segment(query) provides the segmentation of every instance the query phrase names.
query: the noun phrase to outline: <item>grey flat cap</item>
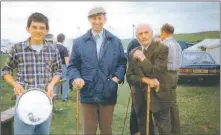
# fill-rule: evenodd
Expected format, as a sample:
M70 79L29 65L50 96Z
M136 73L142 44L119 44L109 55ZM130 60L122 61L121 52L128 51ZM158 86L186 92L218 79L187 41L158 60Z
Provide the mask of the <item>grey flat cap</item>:
M88 13L88 17L89 17L99 14L106 14L106 12L104 8L102 7L94 7L96 8L92 8Z

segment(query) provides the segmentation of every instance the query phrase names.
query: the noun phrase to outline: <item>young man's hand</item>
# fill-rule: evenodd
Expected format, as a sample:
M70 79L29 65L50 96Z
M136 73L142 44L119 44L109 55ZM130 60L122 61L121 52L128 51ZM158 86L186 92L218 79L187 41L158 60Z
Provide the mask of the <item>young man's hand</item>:
M18 96L22 94L24 90L23 86L15 81L13 78L13 76L11 74L7 74L3 76L3 79L10 85L14 88L14 92L16 96Z
M50 83L47 85L47 95L51 98L53 98L54 94L54 84Z
M23 86L16 82L13 86L14 87L14 91L16 96L20 96L24 91L24 90Z

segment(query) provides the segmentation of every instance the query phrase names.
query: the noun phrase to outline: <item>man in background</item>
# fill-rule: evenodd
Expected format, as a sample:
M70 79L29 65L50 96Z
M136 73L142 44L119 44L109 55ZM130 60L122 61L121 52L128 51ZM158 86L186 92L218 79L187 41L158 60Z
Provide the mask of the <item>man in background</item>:
M172 97L171 95L172 100L172 104L170 108L171 125L173 134L180 134L180 126L179 111L177 103L176 95L176 91L178 78L177 72L181 63L182 55L182 50L178 42L174 39L173 35L174 31L174 27L170 24L167 23L163 25L161 29L161 33L160 36L163 44L167 46L169 49L168 60L167 67L170 77L171 75L171 80L169 80L172 86L170 90L171 92L172 90Z
M136 113L133 106L133 99L132 101L131 107L130 120L130 131L131 135L133 135L139 132L138 130L138 126ZM140 46L139 41L138 43L137 39L133 39L128 45L127 50L127 58L129 58L129 55L130 51L134 49L135 48ZM129 86L131 90L131 86L129 84Z
M64 102L68 101L67 100L69 89L69 83L67 75L67 68L69 61L69 54L67 49L63 44L65 40L65 35L61 33L59 34L58 34L57 38L57 42L56 46L60 54L60 55L62 62L62 80L66 80L66 82L62 84L62 88L61 86L62 91L62 95L61 100ZM58 86L60 85L56 86L54 90L55 96L55 97L53 98L58 99L58 95L60 86Z

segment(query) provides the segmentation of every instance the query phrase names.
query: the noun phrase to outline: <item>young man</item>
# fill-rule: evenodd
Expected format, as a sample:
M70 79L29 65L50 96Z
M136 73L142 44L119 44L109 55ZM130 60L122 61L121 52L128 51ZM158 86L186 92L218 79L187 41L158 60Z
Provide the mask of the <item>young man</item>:
M48 96L52 98L54 95L53 90L56 83L59 82L62 70L61 65L61 61L60 56L58 50L54 46L47 43L44 39L49 30L48 19L47 17L40 13L34 13L29 16L26 29L30 36L26 41L21 42L14 45L11 49L5 65L2 70L2 76L4 80L14 88L14 91L17 96L21 95L24 91L30 88L39 88L47 91ZM27 134L31 135L36 134L49 134L52 115L45 122L41 124L36 126L28 125L24 123L20 120L15 111L14 122L14 134L16 135ZM14 69L18 69L15 80L12 75Z
M88 18L92 28L88 32L82 36L76 39L72 48L72 51L68 68L68 73L70 82L76 89L80 89L80 96L83 125L83 134L96 134L97 126L99 121L101 135L102 134L108 135L112 134L112 122L114 107L116 103L117 98L117 94L118 84L124 82L124 76L126 71L126 67L127 61L120 39L113 35L103 27L106 21L106 11L101 7L95 7L89 11ZM96 113L99 112L99 114Z
M138 129L141 135L146 135L146 109L147 97L145 96L147 91L147 85L152 85L147 83L149 78L153 80L155 85L158 83L160 84L160 89L158 93L151 89L150 102L150 117L154 116L160 135L167 134L171 134L169 123L169 108L171 105L171 101L170 97L171 93L168 89L171 87L169 82L170 78L168 75L167 69L168 51L168 47L160 43L153 40L153 32L151 27L147 24L139 24L136 29L136 36L141 46L134 49L130 52L129 57L129 66L127 72L127 80L129 84L132 88L133 94L134 108L136 112L138 121ZM150 130L149 134L152 135L154 134L153 125L150 118Z
M169 73L172 77L171 84L173 85L171 89L172 93L172 105L170 109L171 125L173 134L181 134L180 131L180 126L179 111L176 99L176 90L178 78L177 72L181 63L182 55L182 50L178 42L174 39L173 35L174 31L174 27L171 25L167 23L163 25L161 29L161 34L160 36L163 44L167 46L169 49L168 61L167 66Z
M62 95L61 100L64 102L68 101L67 100L69 89L69 83L67 75L67 66L69 62L69 56L67 48L63 45L65 39L65 35L61 33L62 34L58 34L57 38L57 42L56 46L60 54L60 55L62 62L62 79L67 81L63 84L62 85ZM58 95L59 89L60 86L56 86L54 90L55 94L55 99L58 99Z

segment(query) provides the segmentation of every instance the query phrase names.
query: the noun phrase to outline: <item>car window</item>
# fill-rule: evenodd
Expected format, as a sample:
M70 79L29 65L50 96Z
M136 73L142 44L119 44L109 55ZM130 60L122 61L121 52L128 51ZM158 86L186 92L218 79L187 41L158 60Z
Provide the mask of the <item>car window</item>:
M206 53L192 52L186 52L182 54L183 56L182 63L185 64L215 64L214 60Z

